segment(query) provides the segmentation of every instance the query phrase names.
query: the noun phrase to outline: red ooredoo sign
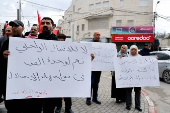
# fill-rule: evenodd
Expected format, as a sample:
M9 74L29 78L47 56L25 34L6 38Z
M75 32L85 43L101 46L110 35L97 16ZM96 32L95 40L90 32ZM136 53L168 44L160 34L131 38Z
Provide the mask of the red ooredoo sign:
M128 34L124 35L126 34L121 35L117 34L112 34L112 42L153 42L154 40L154 35L152 34L129 34L131 35Z

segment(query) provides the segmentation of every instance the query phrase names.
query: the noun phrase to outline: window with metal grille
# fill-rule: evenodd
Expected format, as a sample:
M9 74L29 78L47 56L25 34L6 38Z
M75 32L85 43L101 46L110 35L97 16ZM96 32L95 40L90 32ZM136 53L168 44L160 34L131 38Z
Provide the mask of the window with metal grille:
M77 31L79 31L79 26L77 26Z
M116 20L116 26L122 26L122 20Z
M123 7L124 5L124 0L120 0L120 6Z
M82 30L83 32L85 28L85 24L82 24Z
M81 13L81 8L79 8L78 11L78 13Z
M95 6L97 10L98 9L101 8L101 2L95 4L97 5Z
M134 21L132 20L128 20L127 22L127 26L134 26Z
M90 4L89 6L89 10L93 10L94 8L94 4Z
M148 0L140 0L139 2L139 6L148 6Z
M92 19L88 20L88 30L92 30L103 29L109 29L109 18L100 18L96 19Z
M75 4L73 7L73 12L75 12Z
M105 1L104 3L103 1L103 7L109 7L109 1Z

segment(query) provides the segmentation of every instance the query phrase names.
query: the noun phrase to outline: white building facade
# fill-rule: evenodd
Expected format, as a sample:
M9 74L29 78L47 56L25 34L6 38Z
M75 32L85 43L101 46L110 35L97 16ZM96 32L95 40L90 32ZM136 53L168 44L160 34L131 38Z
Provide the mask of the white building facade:
M110 31L111 27L116 26L152 26L153 14L153 0L72 0L72 5L65 11L64 15L64 19L61 23L61 19L58 24L58 28L60 29L60 33L63 33L67 35L67 36L71 36L74 42L78 42L89 38L93 38L93 33L98 30L101 34L101 38L103 38L107 39L111 42L111 36Z
M0 23L0 32L1 30L0 35L1 37L3 35L2 30L3 28L4 30L4 26L5 24L4 23Z

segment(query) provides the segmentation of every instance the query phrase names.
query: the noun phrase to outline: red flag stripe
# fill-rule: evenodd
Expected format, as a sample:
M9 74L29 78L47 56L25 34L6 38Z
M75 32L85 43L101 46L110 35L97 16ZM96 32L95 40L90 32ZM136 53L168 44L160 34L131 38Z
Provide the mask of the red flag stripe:
M42 33L41 28L41 19L39 15L39 12L37 10L38 15L38 19L39 29L39 33Z

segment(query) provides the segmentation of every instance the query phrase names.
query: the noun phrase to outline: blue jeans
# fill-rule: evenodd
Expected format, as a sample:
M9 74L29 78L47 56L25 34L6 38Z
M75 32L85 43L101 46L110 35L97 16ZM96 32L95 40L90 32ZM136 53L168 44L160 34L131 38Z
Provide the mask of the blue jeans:
M93 100L97 100L98 94L98 89L100 80L101 72L102 71L92 71L91 78L91 93L93 96ZM91 98L87 98L87 100L91 100Z

